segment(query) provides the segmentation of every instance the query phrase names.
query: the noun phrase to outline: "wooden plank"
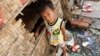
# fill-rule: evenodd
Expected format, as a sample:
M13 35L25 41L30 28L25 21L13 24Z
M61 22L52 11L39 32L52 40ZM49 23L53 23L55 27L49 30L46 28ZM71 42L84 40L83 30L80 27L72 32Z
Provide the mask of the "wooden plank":
M6 24L16 18L19 13L29 4L31 3L29 2L35 2L37 0L28 0L27 3L22 6L22 8L19 8L21 9L17 11L13 17L10 17L12 18L8 20Z
M63 14L64 14L64 18L70 21L71 19L71 11L68 6L68 0L60 0L62 8Z

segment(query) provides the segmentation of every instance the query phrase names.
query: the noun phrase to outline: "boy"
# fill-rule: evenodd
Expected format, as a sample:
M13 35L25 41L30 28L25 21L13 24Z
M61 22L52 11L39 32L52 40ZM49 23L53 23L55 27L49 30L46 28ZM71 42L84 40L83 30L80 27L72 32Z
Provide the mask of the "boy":
M63 52L63 56L67 56L66 53L67 47L65 46L65 42L67 39L65 26L63 20L59 18L57 18L53 5L51 1L41 1L38 3L37 10L39 14L43 19L45 22L46 20L47 26L46 24L47 28L46 26L47 32L46 31L47 35L47 36L49 39L49 43L52 45L56 46L60 46L62 48Z

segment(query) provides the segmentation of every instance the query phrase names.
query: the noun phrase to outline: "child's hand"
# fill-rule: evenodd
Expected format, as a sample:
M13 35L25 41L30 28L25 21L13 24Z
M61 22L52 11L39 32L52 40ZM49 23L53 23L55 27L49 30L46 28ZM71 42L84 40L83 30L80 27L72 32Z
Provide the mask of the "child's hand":
M39 32L35 32L35 35L33 35L37 38L39 36Z

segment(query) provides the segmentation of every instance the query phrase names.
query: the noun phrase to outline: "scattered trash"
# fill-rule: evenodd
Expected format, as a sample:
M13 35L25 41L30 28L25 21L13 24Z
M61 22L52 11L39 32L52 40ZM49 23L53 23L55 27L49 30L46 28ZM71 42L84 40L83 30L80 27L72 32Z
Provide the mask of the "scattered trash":
M92 12L93 10L91 6L91 4L84 4L83 7L82 11L83 10L85 12Z
M75 45L74 47L73 45L72 51L75 52L79 49L77 48L81 48L80 47L79 45Z
M92 12L94 10L91 8L85 8L83 9L82 10L82 11L87 12Z
M83 35L81 34L77 34L78 38L82 38L83 40L81 41L83 41L82 45L85 47L89 48L93 54L95 56L96 54L96 37L94 36L92 31L90 30L86 30L88 31L85 31Z
M86 8L91 7L92 4L85 4L84 3L83 8Z
M89 44L89 42L84 42L81 44L85 47L87 47Z
M77 15L79 16L75 19L74 19L70 22L73 29L73 25L76 30L76 26L78 29L82 28L80 29L84 31L82 33L80 32L75 33L75 36L78 36L78 39L81 38L83 42L82 41L82 46L89 48L93 54L93 56L100 56L100 37L99 39L100 35L100 21L99 12L99 8L98 7L100 3L99 4L100 1L96 2L92 1L87 1L83 4L82 9L82 14L79 9L79 12L77 8L77 10L73 10L76 12L74 14L72 10L73 15L77 16ZM75 52L77 48L74 47L73 49ZM79 18L82 16L84 18ZM92 11L94 13L91 13ZM73 56L75 56L74 53ZM80 55L75 55L78 56ZM88 13L89 11L90 13ZM88 18L85 18L86 17ZM90 28L92 29L89 29ZM73 30L72 31L73 33Z

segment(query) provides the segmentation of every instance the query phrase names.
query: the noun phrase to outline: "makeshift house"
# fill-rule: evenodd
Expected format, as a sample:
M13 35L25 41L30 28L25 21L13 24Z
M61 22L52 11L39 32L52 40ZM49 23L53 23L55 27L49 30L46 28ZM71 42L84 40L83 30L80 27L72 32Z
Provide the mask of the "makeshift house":
M40 33L39 37L36 39L35 40L34 33L35 32L31 32L34 27L35 23L36 25L37 19L40 17L35 13L34 6L35 1L38 1L36 0L0 0L0 56L49 56L50 54L50 50L48 42L46 37L45 36L45 30ZM53 3L59 17L62 17L65 16L63 17L68 18L68 15L70 15L70 12L67 10L69 10L67 4L68 4L67 2L69 1L65 0L51 0ZM64 11L64 16L63 14Z

